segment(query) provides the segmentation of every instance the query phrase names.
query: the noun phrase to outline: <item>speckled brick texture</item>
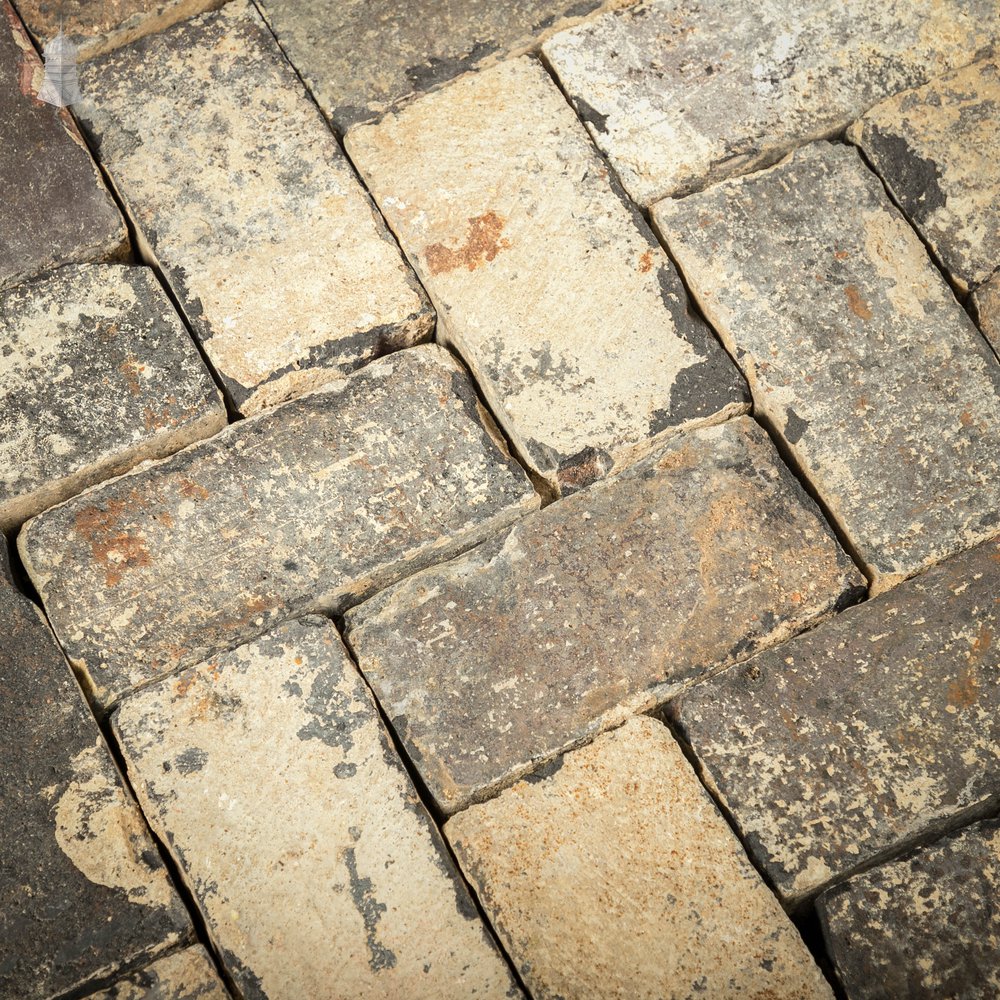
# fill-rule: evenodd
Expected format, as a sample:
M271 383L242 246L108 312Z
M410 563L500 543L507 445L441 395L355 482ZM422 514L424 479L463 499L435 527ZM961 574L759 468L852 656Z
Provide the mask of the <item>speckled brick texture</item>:
M236 425L159 463L91 491L28 522L18 539L22 558L66 651L98 702L105 705L135 685L253 638L279 622L312 610L338 610L436 560L445 559L503 528L539 502L522 470L500 449L478 420L476 397L466 375L443 349L429 345L379 360L342 383Z
M457 560L415 576L348 613L347 635L367 678L433 796L446 812L460 808L634 711L650 708L697 678L790 635L853 597L862 580L811 502L781 465L767 437L749 418L690 433L618 477L556 503Z
M697 686L670 706L701 765L707 782L727 808L755 860L785 899L795 902L883 856L1000 805L1000 765L996 754L1000 700L1000 603L1000 541L993 541L943 563L876 600L848 610L820 627Z
M434 323L430 307L328 128L251 3L238 0L219 11L197 17L85 65L80 77L87 100L77 108L144 242L144 252L158 263L236 408L247 414L317 387L377 356L428 338Z
M616 195L608 171L577 119L537 60L526 56L464 79L348 136L348 149L438 308L438 337L452 344L467 362L521 457L557 491L570 491L641 455L667 434L746 411L749 400L743 379L703 323L690 314L681 280L642 218Z
M666 729L654 720L637 718L564 758L555 773L520 784L448 821L444 831L535 1000L556 1000L561 997L627 997L636 1000L687 1000L694 997L793 997L797 1000L832 1000L832 992L791 923L758 875Z
M533 47L540 39L598 11L626 7L637 0L437 0L433 3L401 3L396 0L261 0L260 6L281 45L300 72L329 120L341 133L356 123L374 118L400 99L427 91L467 71L477 69Z
M86 1000L230 1000L230 994L223 985L205 949L199 945L170 955L120 981L110 988L90 995Z
M42 64L9 1L0 0L0 177L3 185L0 207L0 289L66 263L118 259L127 251L127 236L124 223L69 112L53 108L35 99L43 77Z
M836 134L881 99L975 60L1000 42L1000 0L760 0L752 4L715 0L654 0L623 12L609 14L555 36L542 47L561 83L633 198L641 205L697 190L711 182L771 164L799 144Z
M20 1000L48 1000L142 962L189 937L190 922L172 887L138 808L126 792L102 737L85 706L75 680L43 618L33 604L0 579L0 689L5 693L0 702L0 917L0 996Z
M991 58L938 78L918 89L901 93L875 107L847 131L848 139L860 146L887 186L892 195L940 261L956 287L964 292L987 281L1000 267L1000 165L995 154L1000 145L1000 64Z
M819 143L803 149L768 171L722 183L702 193L656 205L652 213L698 302L750 379L756 414L775 428L791 455L859 555L876 593L1000 531L1000 365L930 260L920 239L888 199L881 184L850 146Z
M521 996L394 751L368 691L329 621L312 618L289 624L259 640L125 699L113 720L141 803L184 871L224 963L243 996L275 1000L322 996L331 1000L462 997L495 998Z
M1000 995L1000 915L995 904L1000 892L1000 821L993 818L925 848L905 860L879 867L824 894L817 903L829 952L848 1000L882 1000L897 997L912 1000L938 1000L945 997L967 1000L990 1000Z
M981 330L996 353L1000 358L1000 275L977 291L974 297L974 307Z
M0 335L4 339L0 366L0 530L11 530L28 518L102 480L120 474L143 460L159 458L222 429L228 421L222 399L184 326L150 270L107 265L82 265L63 268L50 277L34 280L7 292L0 301Z

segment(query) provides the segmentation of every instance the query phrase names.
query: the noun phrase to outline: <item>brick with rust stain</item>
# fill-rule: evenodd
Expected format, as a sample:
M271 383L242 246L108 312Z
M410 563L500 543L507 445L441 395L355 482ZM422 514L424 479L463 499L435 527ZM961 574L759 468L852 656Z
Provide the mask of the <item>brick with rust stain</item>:
M973 297L973 306L982 332L1000 358L1000 274L976 292Z
M869 603L850 609L816 629L693 688L670 707L702 766L706 781L730 812L755 860L786 900L796 902L883 856L1000 805L1000 764L996 751L1000 734L1000 541L992 541L941 564Z
M768 171L722 183L699 194L656 204L652 214L702 309L749 377L757 414L771 425L858 555L876 593L1000 531L1000 366L911 228L852 147L822 143L804 148Z
M78 264L12 289L0 301L0 330L5 344L0 369L0 530L10 531L28 518L102 480L118 475L144 460L160 458L222 429L228 421L222 399L183 325L150 269Z
M0 936L3 942L0 964L0 996L28 1000L43 1000L71 993L149 959L190 938L192 928L136 804L124 788L111 756L52 634L35 605L0 579L0 691L0 829L4 860L0 868Z
M1000 0L759 0L752 4L718 0L656 0L619 13L605 15L551 38L542 48L560 82L632 197L641 205L694 191L718 180L770 165L794 148L815 139L834 136L881 99L975 60L1000 42Z
M129 695L112 718L140 803L183 871L222 960L242 996L296 1000L303 997L356 998L520 997L444 846L392 746L372 698L328 619L307 618L285 625L254 642Z
M35 99L43 78L43 66L25 30L8 0L0 0L0 215L0 289L68 263L119 259L129 250L125 225L67 108L58 110Z
M847 1000L880 1000L887 997L927 1000L951 997L967 1000L989 1000L1000 995L1000 915L995 904L1000 892L1000 820L987 820L922 849L909 858L873 869L821 895L817 905L827 946Z
M383 354L429 338L433 325L432 309L331 133L251 2L237 0L216 12L201 15L85 64L80 74L86 100L77 108L140 235L145 256L160 267L232 401L241 413L252 413L319 386Z
M750 996L832 1000L832 993L797 932L758 875L666 729L658 722L642 717L564 757L555 772L518 785L448 821L444 830L463 868L535 1000L581 997L687 1000L692 997Z
M108 989L89 995L86 1000L229 1000L230 995L222 983L205 949L197 945L162 958L151 965L121 980Z
M282 47L301 74L326 116L341 133L359 122L376 118L394 103L430 90L468 71L480 69L533 48L545 37L598 12L630 5L637 0L436 0L430 4L401 3L396 0L262 0L260 6ZM359 53L369 53L371 58L359 58Z
M539 502L526 477L480 423L476 395L464 371L442 348L428 344L379 360L337 384L235 425L165 460L94 489L27 522L18 540L22 558L66 650L99 704L107 705L133 686L252 638L279 622L311 610L338 610L434 561L447 558L505 526Z
M937 78L920 88L900 93L876 106L847 131L848 139L861 147L900 207L930 247L959 291L965 292L987 281L1000 267L1000 165L995 154L1000 145L1000 63L989 58Z
M449 564L421 573L352 610L347 617L348 637L361 666L430 791L444 811L459 809L632 712L651 708L696 679L798 631L856 595L862 580L812 503L781 464L765 434L748 417L686 435L619 476L560 501Z
M690 313L681 280L644 221L616 191L606 167L560 93L536 59L526 57L463 79L372 125L351 130L346 145L439 309L438 338L453 344L473 370L489 402L522 458L557 491L568 492L642 455L669 434L747 411L748 397L744 381L704 324Z

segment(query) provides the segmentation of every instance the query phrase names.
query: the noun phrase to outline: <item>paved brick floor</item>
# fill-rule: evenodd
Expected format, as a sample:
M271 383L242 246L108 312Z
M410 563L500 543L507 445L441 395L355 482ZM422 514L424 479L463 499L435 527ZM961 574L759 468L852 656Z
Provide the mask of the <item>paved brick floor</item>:
M0 831L0 1000L347 1000L377 998L998 1000L1000 978L1000 0L229 0L0 0ZM61 111L38 101L42 49L61 26L80 43L83 101Z

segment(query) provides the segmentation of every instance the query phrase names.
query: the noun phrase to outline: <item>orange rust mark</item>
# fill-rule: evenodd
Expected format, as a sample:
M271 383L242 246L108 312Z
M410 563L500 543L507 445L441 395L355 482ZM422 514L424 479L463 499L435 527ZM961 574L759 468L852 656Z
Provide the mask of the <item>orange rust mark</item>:
M870 320L872 316L872 312L868 304L863 300L858 289L855 285L847 285L844 289L851 312L863 320Z
M802 596L800 592L796 591L790 595L791 601L794 603L799 603L803 600Z
M974 663L981 662L992 645L993 636L991 630L984 625L981 629L980 633L977 639L973 642L970 654L970 661Z
M499 252L510 248L510 242L500 236L505 225L505 220L492 210L483 215L469 218L469 231L465 243L456 249L449 248L440 243L435 243L426 247L424 253L431 273L435 275L452 271L464 266L471 272L484 263L494 260Z
M104 568L106 586L110 588L118 585L126 571L151 565L152 559L141 533L131 534L121 527L121 521L126 511L126 504L122 501L109 501L104 509L96 506L88 506L77 514L74 525L76 532L86 539L90 545L93 560Z
M180 697L184 697L194 685L196 680L196 675L192 673L178 679L175 685L175 694Z
M652 252L648 250L641 255L638 269L640 273L648 273L652 267Z
M139 395L141 391L141 385L139 379L139 375L145 368L131 353L119 368L125 380L127 388L130 394L134 396Z
M971 665L964 670L949 684L947 693L948 703L958 708L968 708L975 704L978 696L979 684Z
M191 499L207 499L209 496L209 491L201 485L186 477L180 479L179 493L186 498Z
M973 418L971 412L967 409L960 414L960 422L963 427L969 427L973 422Z
M839 261L842 261L848 259L850 255L849 252L841 250L834 253L834 257Z

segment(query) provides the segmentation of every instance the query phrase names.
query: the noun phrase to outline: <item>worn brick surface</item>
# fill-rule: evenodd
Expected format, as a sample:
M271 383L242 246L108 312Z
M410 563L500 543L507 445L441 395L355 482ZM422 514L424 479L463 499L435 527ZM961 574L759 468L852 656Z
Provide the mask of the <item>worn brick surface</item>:
M1000 65L994 60L985 60L936 79L921 88L899 94L872 109L848 131L848 138L860 146L888 187L895 200L928 243L958 288L964 291L985 282L1000 266L1000 167L995 154L1000 145Z
M975 825L964 832L922 850L905 860L877 868L823 894L817 903L829 949L848 1000L872 1000L896 997L912 1000L939 1000L943 997L988 1000L1000 996L1000 914L995 903L1000 893L1000 823L996 819Z
M467 78L347 137L347 146L439 309L438 336L452 343L466 359L516 447L536 471L561 488L573 487L642 451L661 435L747 409L744 381L703 323L688 313L683 285L645 223L616 196L602 161L564 99L537 61L527 56Z
M820 143L802 150L783 163L760 174L728 181L695 196L657 204L652 212L699 303L749 377L758 414L773 425L862 560L877 592L1000 530L1000 366L928 256L918 237L889 201L881 184L850 147Z
M126 470L143 459L158 458L220 430L228 422L223 402L191 339L150 270L102 265L71 266L8 291L0 301L0 333L4 346L0 369L0 528L6 530L90 485Z
M394 751L370 695L328 620L314 618L288 624L262 639L128 697L114 719L141 803L182 867L228 969L244 996L265 998L342 997L507 997L519 995L444 847Z
M0 691L0 895L0 997L28 1000L56 997L184 940L191 928L135 803L126 794L107 748L52 635L35 607L0 579Z
M735 4L727 0L660 0L617 14L606 15L552 38L543 49L600 147L606 152L628 191L641 204L694 190L712 181L767 165L804 141L836 134L880 99L972 61L1000 40L1000 2L993 0L777 0Z
M160 31L184 18L221 6L226 0L18 0L18 10L31 33L43 44L62 30L77 44L79 59L89 59L148 34Z
M128 248L125 225L69 112L40 103L35 97L43 78L42 64L8 0L0 0L0 178L4 179L0 207L0 289L65 263L117 258Z
M678 1000L701 996L831 998L831 991L786 915L758 876L665 727L643 717L565 757L555 774L516 785L485 805L474 806L448 821L444 831L535 1000L570 997Z
M264 0L260 5L280 44L307 83L327 117L341 133L356 123L376 117L394 102L409 95L423 92L466 72L529 49L540 39L594 12L627 6L637 0L439 0L432 4L401 3L396 0Z
M671 707L706 772L706 778L732 813L755 859L787 899L798 899L866 863L975 812L1000 803L1000 765L997 754L1000 689L1000 647L994 640L1000 630L1000 541L993 541L952 559L871 602L848 610L820 627L692 689Z
M258 635L275 623L310 610L340 608L438 559L445 559L504 526L538 503L525 475L494 443L477 419L476 398L466 375L442 348L426 345L380 360L341 383L239 424L160 463L95 489L28 522L18 539L22 557L65 649L103 704L164 671L192 663Z
M981 330L1000 358L1000 275L992 280L975 293L974 300L974 305Z
M87 1000L229 1000L230 995L222 984L205 950L200 946L195 946L160 959L148 967L122 980L109 989L92 994Z
M80 76L88 100L77 108L99 145L100 155L155 260L160 264L206 353L241 412L251 412L307 390L378 355L428 336L433 322L429 306L326 125L252 5L239 0L216 12L198 17L90 62Z
M348 635L362 668L433 795L444 809L451 811L633 711L648 708L709 671L789 635L828 612L862 580L811 503L780 463L765 434L748 418L690 433L616 478L554 504L459 559L409 579L348 613Z

